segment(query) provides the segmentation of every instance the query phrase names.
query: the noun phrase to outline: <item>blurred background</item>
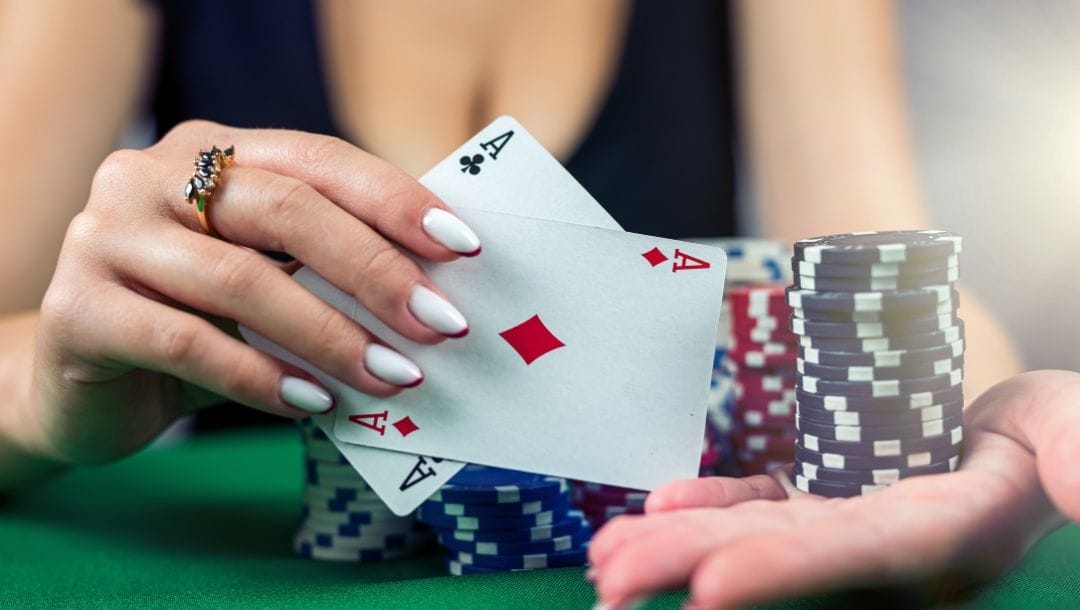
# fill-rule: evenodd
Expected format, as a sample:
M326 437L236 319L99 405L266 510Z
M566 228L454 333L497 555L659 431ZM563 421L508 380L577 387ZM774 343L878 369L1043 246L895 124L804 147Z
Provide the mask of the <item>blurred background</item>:
M1080 284L1073 275L1080 256L1080 3L1070 0L1038 0L1019 3L1006 0L907 0L899 2L908 99L922 186L938 227L963 233L965 252L961 259L961 275L1001 317L1021 349L1026 368L1060 368L1080 370L1080 324L1072 317L1080 311ZM749 210L754 191L743 174L743 210Z

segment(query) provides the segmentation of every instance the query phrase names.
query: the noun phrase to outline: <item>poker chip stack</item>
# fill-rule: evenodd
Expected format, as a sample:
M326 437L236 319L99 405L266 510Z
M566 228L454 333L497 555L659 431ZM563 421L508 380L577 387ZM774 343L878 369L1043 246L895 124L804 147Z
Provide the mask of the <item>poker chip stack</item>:
M796 486L802 491L830 497L847 497L873 492L910 476L954 471L961 457L963 432L962 419L963 322L957 316L959 298L956 289L961 238L945 231L897 231L828 236L796 242L793 260L794 284L788 291L788 302L792 307L791 330L798 336L797 439L794 473Z
M587 563L587 547L593 533L583 514L571 508L569 485L566 479L469 464L420 506L418 513L419 519L433 528L441 545L446 549L448 570L453 575L524 570L551 567L581 566Z
M363 562L401 558L430 548L433 537L431 531L412 516L400 517L394 514L367 485L321 430L308 419L300 422L305 451L306 486L304 492L301 524L294 538L294 549L301 556L317 560Z
M649 492L591 482L573 481L572 503L581 510L593 528L598 529L612 518L622 515L644 514L644 502ZM699 465L699 476L712 476L720 460L720 455L712 432L707 430L703 442Z
M792 309L787 305L784 285L773 284L735 287L728 293L732 323L732 343L721 366L732 379L733 395L733 427L731 435L738 474L746 475L763 473L792 460L795 431L795 373L797 337L787 328Z
M713 373L709 392L707 421L718 460L717 465L703 474L737 475L741 472L735 461L734 436L741 436L739 441L743 446L748 439L753 447L770 445L759 435L745 430L749 427L738 422L735 371L742 358L737 356L732 363L724 363L728 351L737 348L735 315L733 311L732 294L755 286L785 286L790 278L788 268L790 250L787 244L772 240L748 238L698 240L702 243L722 248L727 255L727 275L724 303L717 335ZM761 459L752 460L760 463L759 469L773 462L766 453ZM781 299L778 309L781 316L785 315L781 307L786 308ZM793 355L785 366L793 366ZM786 448L786 458L790 462L790 450ZM784 353L792 352L785 346ZM770 349L775 346L767 346L761 349ZM744 347L749 342L741 341Z

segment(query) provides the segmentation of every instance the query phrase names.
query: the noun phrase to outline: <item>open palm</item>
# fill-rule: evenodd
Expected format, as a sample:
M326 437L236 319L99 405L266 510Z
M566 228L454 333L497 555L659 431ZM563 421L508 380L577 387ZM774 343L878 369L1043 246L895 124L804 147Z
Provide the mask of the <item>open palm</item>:
M644 516L616 518L599 532L589 548L599 600L615 608L661 590L689 585L692 608L734 607L776 600L853 585L919 583L944 592L1002 574L1036 541L1063 522L1059 509L1075 519L1080 515L1080 487L1072 466L1080 453L1080 374L1048 370L1018 376L991 389L965 411L967 439L962 467L955 473L906 479L880 492L849 499L827 499L795 491L785 470L741 479L718 477L673 482L649 495Z

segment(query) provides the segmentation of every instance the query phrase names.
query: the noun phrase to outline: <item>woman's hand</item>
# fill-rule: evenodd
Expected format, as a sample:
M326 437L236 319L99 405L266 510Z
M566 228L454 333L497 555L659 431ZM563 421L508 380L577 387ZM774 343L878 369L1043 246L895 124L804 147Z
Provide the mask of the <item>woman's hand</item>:
M1035 541L1062 523L1061 513L1080 521L1080 476L1075 468L1080 452L1080 373L1044 371L1017 376L990 389L965 411L967 440L961 469L953 473L907 479L883 491L851 499L825 499L795 491L784 472L738 479L720 477L673 482L649 495L645 516L619 517L602 528L590 545L591 574L600 600L611 607L621 607L635 599L667 589L690 585L690 608L726 608L773 601L848 586L922 583L938 594L998 575L1011 566Z
M55 275L40 310L33 372L15 441L26 452L69 464L118 458L139 449L177 417L207 402L206 391L288 418L331 410L333 398L310 376L235 339L235 322L240 322L349 385L372 395L388 396L421 382L422 372L414 363L383 345L372 334L295 283L284 268L253 250L285 251L358 300L388 326L410 340L430 345L468 332L467 322L402 250L436 262L480 253L479 239L437 197L400 170L340 140L301 132L234 129L207 122L182 123L149 150L114 152L97 171L86 209L71 223ZM183 194L197 154L213 145L235 146L236 163L225 169L208 205L209 218L220 238L205 235Z

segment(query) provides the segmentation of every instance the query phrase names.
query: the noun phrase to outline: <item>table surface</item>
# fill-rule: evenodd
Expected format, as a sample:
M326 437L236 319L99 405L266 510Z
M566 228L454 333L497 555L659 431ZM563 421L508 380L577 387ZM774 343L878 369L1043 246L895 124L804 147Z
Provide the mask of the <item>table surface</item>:
M460 577L447 577L437 550L416 558L376 564L339 564L295 558L290 547L302 491L301 446L295 431L284 428L212 434L171 447L153 448L113 465L80 469L0 507L0 606L37 607L107 606L112 607L337 607L347 605L372 608L591 608L595 597L580 568ZM1071 524L1041 542L1012 573L973 592L969 598L942 608L1059 608L1080 606L1080 527ZM788 603L789 608L861 607L899 601L906 607L924 605L912 592L846 593ZM678 608L686 593L676 591L652 600L648 608Z

